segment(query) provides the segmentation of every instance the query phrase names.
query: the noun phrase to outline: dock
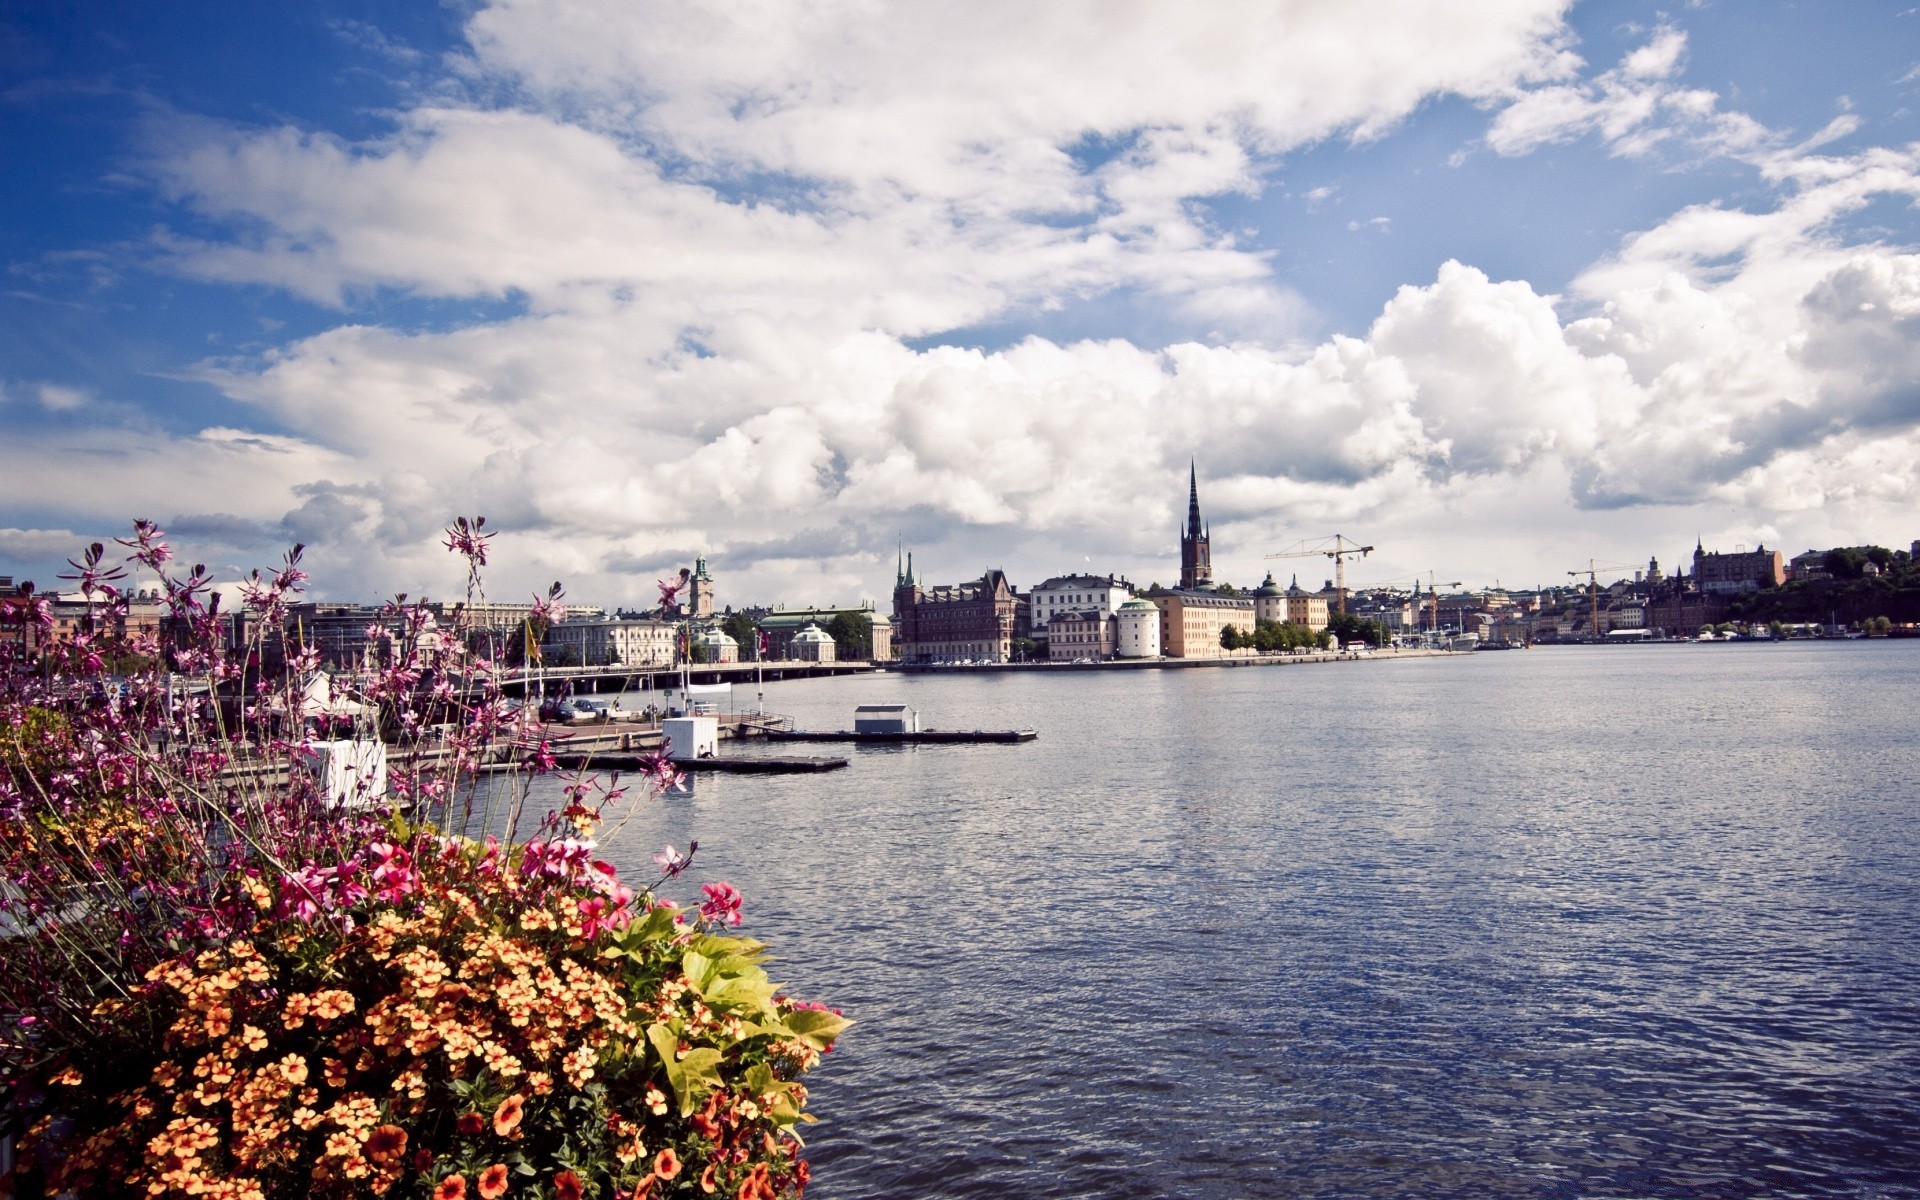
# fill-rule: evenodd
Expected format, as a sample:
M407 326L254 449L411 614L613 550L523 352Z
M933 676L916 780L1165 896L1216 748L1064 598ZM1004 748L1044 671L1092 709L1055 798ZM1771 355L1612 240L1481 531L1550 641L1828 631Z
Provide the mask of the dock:
M1033 729L1005 730L971 730L865 731L813 731L768 728L763 731L769 740L803 742L852 742L856 743L911 744L1023 743L1035 740L1039 734Z
M733 757L707 757L673 761L679 771L749 774L783 774L816 773L846 768L850 761L841 757L799 757L754 755ZM554 757L558 765L570 768L590 767L609 770L642 770L642 756L630 754L611 753L591 755L560 754Z

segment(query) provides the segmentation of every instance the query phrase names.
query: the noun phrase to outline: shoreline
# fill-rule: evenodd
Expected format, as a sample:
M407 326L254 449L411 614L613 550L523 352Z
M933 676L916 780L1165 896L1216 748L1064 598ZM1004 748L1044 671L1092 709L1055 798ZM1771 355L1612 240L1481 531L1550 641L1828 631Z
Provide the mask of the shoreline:
M1243 657L1190 658L1113 659L1082 663L1066 662L980 663L970 664L897 664L881 668L890 672L919 675L1022 672L1149 670L1289 666L1321 663L1352 662L1470 655L1474 652L1421 648L1389 648L1358 653L1347 651L1323 651L1302 655L1282 654L1250 655Z

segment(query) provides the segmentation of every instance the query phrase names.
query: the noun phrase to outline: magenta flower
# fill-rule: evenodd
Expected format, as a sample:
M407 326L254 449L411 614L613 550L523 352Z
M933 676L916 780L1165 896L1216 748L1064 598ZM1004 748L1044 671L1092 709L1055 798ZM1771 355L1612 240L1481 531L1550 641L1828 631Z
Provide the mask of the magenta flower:
M730 883L718 882L703 885L703 891L708 898L700 907L700 915L708 921L727 926L738 926L741 922L741 895Z

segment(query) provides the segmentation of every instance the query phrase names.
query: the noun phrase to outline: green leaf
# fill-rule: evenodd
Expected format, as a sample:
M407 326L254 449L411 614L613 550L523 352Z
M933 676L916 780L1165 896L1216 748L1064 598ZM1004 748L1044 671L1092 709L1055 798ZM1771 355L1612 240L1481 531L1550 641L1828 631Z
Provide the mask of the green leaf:
M671 1087L679 1103L680 1114L683 1118L691 1115L711 1092L722 1083L717 1067L722 1057L719 1051L710 1047L694 1048L684 1058L678 1057L678 1038L665 1023L656 1023L648 1027L647 1039L662 1061Z
M821 1010L802 1009L786 1014L785 1023L800 1038L816 1048L824 1051L852 1022L848 1019L833 1013Z

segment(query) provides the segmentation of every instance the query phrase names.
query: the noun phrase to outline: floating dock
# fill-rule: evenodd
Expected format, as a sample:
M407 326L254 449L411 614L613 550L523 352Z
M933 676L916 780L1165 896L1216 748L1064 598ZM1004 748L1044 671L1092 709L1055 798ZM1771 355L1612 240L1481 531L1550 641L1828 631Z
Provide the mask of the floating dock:
M734 757L707 757L674 761L674 767L683 772L705 772L759 774L815 773L843 769L849 765L848 759L837 757L792 757L755 755ZM642 766L642 756L615 753L594 755L555 755L556 762L561 766L576 768L588 766L610 770L639 770Z
M810 731L767 728L764 732L768 740L787 741L885 743L955 744L980 743L1017 743L1033 741L1038 737L1036 730L1028 729L995 731L991 730L845 731Z

